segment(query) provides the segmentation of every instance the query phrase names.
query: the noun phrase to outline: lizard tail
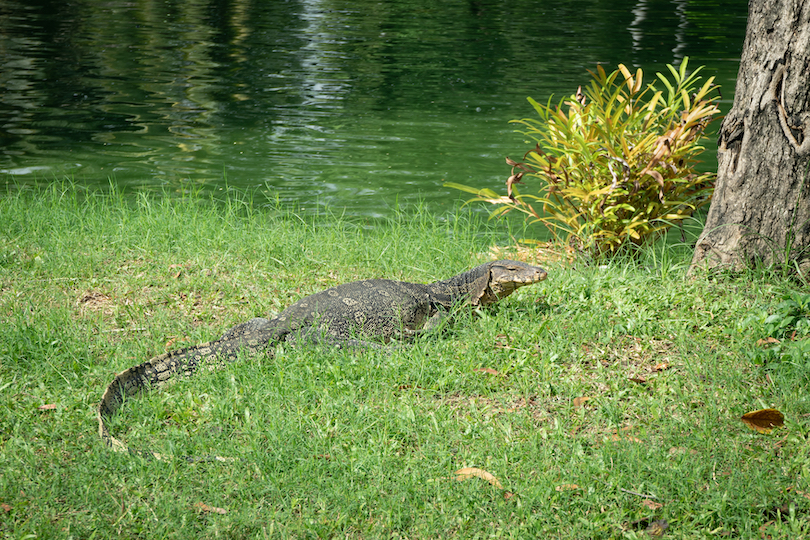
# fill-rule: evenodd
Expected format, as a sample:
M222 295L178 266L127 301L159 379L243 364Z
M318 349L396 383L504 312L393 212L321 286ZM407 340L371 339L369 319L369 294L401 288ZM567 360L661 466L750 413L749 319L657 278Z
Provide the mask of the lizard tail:
M115 451L132 453L161 460L167 457L154 452L137 452L111 434L106 422L117 413L123 403L128 397L160 387L174 380L177 375L192 376L202 365L212 370L221 369L228 362L238 359L240 352L252 354L268 348L282 337L273 332L261 332L262 328L266 327L267 319L255 319L229 330L221 339L204 344L165 353L119 373L107 387L98 405L97 416L99 427L99 435L106 446Z

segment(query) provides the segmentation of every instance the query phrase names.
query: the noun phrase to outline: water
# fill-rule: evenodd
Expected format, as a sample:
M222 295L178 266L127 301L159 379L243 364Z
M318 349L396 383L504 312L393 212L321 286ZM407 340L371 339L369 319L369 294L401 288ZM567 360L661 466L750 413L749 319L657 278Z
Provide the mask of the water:
M422 201L436 213L452 207L465 195L441 185L449 181L500 190L509 171L504 156L520 157L528 147L507 121L533 115L526 96L542 101L571 94L599 62L611 70L620 62L644 69L647 77L686 56L723 86L723 109L730 106L746 22L747 2L695 0L587 0L582 2L386 0L125 0L3 0L0 11L0 182L16 186L51 182L68 174L79 184L104 187L113 182L126 192L143 190L175 193L231 187L260 193L313 213L327 206L355 215L384 216L394 207Z

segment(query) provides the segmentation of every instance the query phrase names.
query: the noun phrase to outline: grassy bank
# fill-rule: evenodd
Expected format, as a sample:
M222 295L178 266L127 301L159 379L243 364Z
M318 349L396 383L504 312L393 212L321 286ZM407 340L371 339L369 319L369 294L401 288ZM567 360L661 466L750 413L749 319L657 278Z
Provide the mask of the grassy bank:
M495 238L468 216L442 221L415 210L373 227L347 219L310 220L244 199L127 199L65 187L32 194L3 194L0 206L0 533L6 537L281 538L458 538L495 537L591 538L644 537L652 522L668 523L663 538L742 537L798 538L810 532L810 411L807 289L767 271L684 280L689 252L670 247L650 250L637 262L613 262L606 266L548 263L549 280L520 290L492 309L459 319L452 329L394 350L356 353L290 348L187 380L128 403L112 425L113 432L135 447L176 455L223 455L238 458L234 463L155 462L107 451L98 439L94 407L115 373L164 351L213 339L238 322L278 311L302 296L347 281L377 276L428 283L476 265ZM749 430L740 420L741 414L770 406L785 413L785 426L765 435ZM454 472L472 466L496 476L501 489L476 476L457 482Z

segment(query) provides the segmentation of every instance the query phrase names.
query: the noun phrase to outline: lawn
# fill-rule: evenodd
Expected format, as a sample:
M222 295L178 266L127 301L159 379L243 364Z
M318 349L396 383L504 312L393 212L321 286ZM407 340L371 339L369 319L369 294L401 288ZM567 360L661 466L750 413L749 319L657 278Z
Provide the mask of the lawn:
M176 456L163 462L109 451L98 439L96 404L115 373L166 351L212 340L240 321L275 313L303 296L352 280L381 277L421 282L443 279L486 261L492 246L511 242L498 223L484 223L467 212L441 218L416 207L385 220L301 216L275 203L233 193L220 197L124 196L65 184L46 189L9 191L0 198L0 533L6 538L492 538L716 538L800 538L810 533L810 291L804 283L768 269L685 276L691 253L688 245L665 241L635 257L602 262L529 259L549 270L548 280L522 289L493 307L457 314L453 326L394 348L366 351L282 347L128 401L109 427L132 447ZM761 433L740 421L743 414L768 407L784 413L784 425ZM234 457L230 462L188 461L181 456Z

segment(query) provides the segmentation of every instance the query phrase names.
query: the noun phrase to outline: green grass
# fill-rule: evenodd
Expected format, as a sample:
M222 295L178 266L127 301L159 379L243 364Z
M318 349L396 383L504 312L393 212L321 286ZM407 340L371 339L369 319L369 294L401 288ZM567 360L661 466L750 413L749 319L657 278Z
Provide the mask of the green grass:
M799 538L810 535L810 354L808 290L776 273L716 274L684 279L689 249L660 245L634 260L616 260L604 266L549 263L549 280L521 290L493 308L460 318L447 331L389 351L355 352L287 348L184 381L129 402L111 424L113 433L135 447L175 455L238 457L233 463L158 462L107 451L98 438L94 407L114 374L165 350L210 340L238 322L279 311L301 296L347 281L374 276L428 282L471 268L500 236L466 214L441 220L418 209L375 223L343 218L302 218L275 205L232 195L218 202L207 198L129 198L57 185L50 190L2 194L0 205L0 534L8 538L216 538L621 538L648 537L644 530L653 519L669 522L662 538ZM769 406L784 412L787 424L767 435L751 431L738 420L743 413ZM497 477L501 490L478 478L452 480L455 470L475 466ZM756 341L771 335L781 342L767 348Z

